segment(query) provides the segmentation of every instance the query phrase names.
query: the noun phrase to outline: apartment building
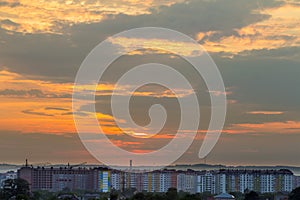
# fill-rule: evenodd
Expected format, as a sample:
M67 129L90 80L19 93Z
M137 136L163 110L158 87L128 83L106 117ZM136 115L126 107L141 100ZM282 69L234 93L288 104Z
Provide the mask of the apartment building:
M53 192L61 191L65 189L74 190L96 191L103 192L109 192L111 188L110 170L106 168L95 168L91 169L78 167L79 168L65 167L60 167L56 168L52 167L48 168L44 167L35 167L25 166L18 170L18 177L23 179L27 181L29 185L31 191L40 190L45 190Z
M167 170L157 170L152 172L140 171L127 171L112 170L104 167L94 168L79 168L66 167L54 168L35 167L24 166L18 172L18 177L26 180L29 182L31 190L46 190L55 192L63 190L67 188L70 190L79 190L94 191L106 193L113 189L122 191L133 188L138 191L157 192L167 192L169 188L178 188L176 190L191 193L199 193L208 192L212 194L217 194L229 192L245 192L253 190L262 193L289 192L293 189L295 179L292 172L284 169L280 170L238 170L226 169L207 171L199 171L189 170L185 171Z

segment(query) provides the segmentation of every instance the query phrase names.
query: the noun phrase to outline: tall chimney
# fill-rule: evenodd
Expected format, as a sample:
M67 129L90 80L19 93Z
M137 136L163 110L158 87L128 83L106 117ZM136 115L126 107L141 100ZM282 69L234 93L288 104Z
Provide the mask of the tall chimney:
M130 172L132 172L132 160L130 160Z

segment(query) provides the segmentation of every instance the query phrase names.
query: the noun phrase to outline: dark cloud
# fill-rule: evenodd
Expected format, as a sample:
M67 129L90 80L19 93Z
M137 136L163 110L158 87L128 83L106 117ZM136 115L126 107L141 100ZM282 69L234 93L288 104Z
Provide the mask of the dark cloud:
M0 7L12 7L12 8L20 6L22 4L19 2L14 2L4 1L0 1Z
M220 32L232 31L235 29L240 28L255 22L263 20L269 17L268 15L261 14L252 11L262 9L257 3L257 1L247 0L236 1L232 0L205 1L194 0L186 2L174 4L170 6L163 6L155 10L152 10L150 14L146 14L137 16L131 16L123 14L108 16L106 20L99 23L89 24L90 25L83 24L75 26L71 29L79 36L83 33L83 30L91 33L92 29L98 36L105 34L110 34L131 28L149 26L153 26L169 28L179 31L192 36L201 31L222 31ZM272 0L267 0L265 3L265 7L271 7L280 5L280 2L276 2Z
M150 14L131 16L122 14L110 16L107 16L105 20L97 23L79 24L71 26L57 21L65 34L60 35L54 34L24 34L20 33L8 34L6 30L0 28L0 38L5 42L0 49L0 65L8 66L10 70L24 74L37 75L36 78L60 82L72 82L81 63L87 54L100 42L110 36L119 32L132 28L148 26L156 26L174 29L180 31L193 37L200 31L218 31L223 35L234 34L234 30L258 21L265 19L269 16L252 11L259 9L256 1L250 0L243 0L239 1L233 0L203 1L194 0L189 2L179 3L169 6L163 6L155 10L151 10ZM275 1L267 0L264 6L274 6L279 5Z
M255 104L273 110L299 110L300 94L298 87L300 83L299 75L300 73L300 61L298 55L300 55L300 47L288 47L275 50L260 50L248 51L236 56L232 59L226 59L215 56L214 55L215 61L218 65L223 75L223 78L227 87L236 87L233 96L238 102L245 104Z
M84 117L84 116L88 116L90 114L83 112L66 112L61 114L62 115L76 115Z
M36 89L26 90L18 90L10 89L0 90L0 95L5 96L24 96L37 97L41 98L39 97L45 97L44 93L40 90Z
M22 113L34 115L47 116L54 116L63 115L61 116L68 115L76 115L84 117L89 115L89 113L83 112L66 112L64 111L69 111L70 109L61 108L53 107L47 107L42 109L37 111L37 110L30 109L22 111ZM47 111L59 111L59 113L52 114L48 114Z
M260 59L261 60L265 59L280 60L287 60L287 61L291 60L296 62L300 62L299 58L300 56L300 47L295 46L293 47L284 47L276 49L269 49L253 50L249 51L249 50L241 52L239 55L235 56L235 58L239 58L240 59L244 58L245 59L249 57L249 59L256 57ZM292 36L288 36L286 37L290 37Z
M45 110L51 110L64 111L68 111L71 110L67 108L53 107L46 107Z
M33 115L46 116L53 116L55 115L45 113L43 112L39 112L29 109L27 110L22 111L22 113L27 114Z
M22 90L8 89L4 89L6 90L0 90L0 96L20 97L28 97L45 98L71 98L72 95L70 94L60 94L50 93L46 93L38 89Z
M20 26L19 24L12 21L8 19L4 19L6 20L1 20L0 22L0 26L2 24L6 25L13 26L17 27Z

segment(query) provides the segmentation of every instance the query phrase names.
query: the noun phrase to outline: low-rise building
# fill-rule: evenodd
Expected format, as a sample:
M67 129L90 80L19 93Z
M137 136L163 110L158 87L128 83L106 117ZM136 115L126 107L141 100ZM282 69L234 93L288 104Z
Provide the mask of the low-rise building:
M16 179L17 177L17 173L13 171L9 171L5 173L1 173L0 176L0 187L2 188L5 181L9 179Z
M215 198L213 199L218 200L235 200L235 197L233 195L226 193L222 193L213 197Z

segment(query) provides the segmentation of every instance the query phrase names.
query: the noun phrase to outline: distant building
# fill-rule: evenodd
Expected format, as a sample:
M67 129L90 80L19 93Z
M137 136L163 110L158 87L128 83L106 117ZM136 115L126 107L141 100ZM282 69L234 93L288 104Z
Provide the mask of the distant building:
M226 178L226 192L240 192L244 193L246 191L251 191L251 190L262 193L288 192L292 191L293 187L293 173L289 170L281 169L283 170L220 170L220 174L225 174Z
M104 192L110 192L110 171L106 168L92 168L94 169L82 168L62 167L56 168L50 167L52 168L38 167L37 168L26 166L18 170L18 177L26 180L29 184L31 191L40 190L45 190L54 192L61 191L65 189L72 190L70 191L77 190L93 191Z
M167 192L169 188L178 188L176 190L191 193L200 193L207 192L213 194L224 194L227 192L244 192L252 190L261 193L291 192L295 183L295 179L292 172L288 170L235 170L227 169L207 171L199 171L189 170L185 171L167 170L158 170L151 172L135 171L131 170L126 172L104 168L83 168L61 167L57 168L31 167L27 165L18 171L18 177L29 181L31 191L38 190L46 190L55 192L67 189L72 190L82 190L94 192L101 192L106 193L112 190L125 191L134 189L139 192L143 191L150 192Z
M4 181L8 180L9 179L16 179L17 177L17 173L13 171L9 171L5 173L1 173L0 176L0 187L3 187Z
M178 173L177 178L177 190L180 191L192 193L195 193L195 190L197 183L196 184L197 179L196 172L194 171L188 170L190 171L182 171Z
M106 170L97 171L97 175L99 172L99 178L98 176L99 185L98 183L99 189L99 191L102 192L107 193L105 192L110 192L111 184L111 174L110 170L106 169Z
M300 187L300 176L294 176L293 179L293 188L295 188Z

